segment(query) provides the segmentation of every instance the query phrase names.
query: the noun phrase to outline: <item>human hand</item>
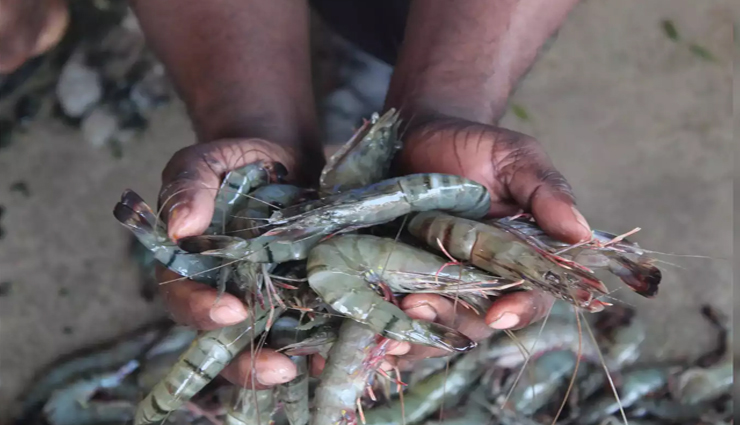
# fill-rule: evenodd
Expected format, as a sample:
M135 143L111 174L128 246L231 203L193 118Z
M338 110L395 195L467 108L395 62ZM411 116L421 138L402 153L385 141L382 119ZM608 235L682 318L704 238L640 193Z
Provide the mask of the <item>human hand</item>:
M168 224L168 235L174 242L183 237L199 235L209 226L212 217L216 192L225 174L229 171L260 160L280 162L288 169L287 180L300 181L301 175L296 163L294 150L260 139L229 139L209 143L193 145L178 151L169 162L162 173L162 189L160 193L160 202L163 218ZM216 302L218 295L216 290L204 284L186 279L163 267L158 265L158 278L160 291L168 310L176 322L202 330L210 330L236 324L247 319L248 312L243 303L235 296L225 293ZM296 368L289 358L272 350L264 348L253 359L250 353L244 353L233 361L223 370L222 375L235 384L241 385L251 382L252 361L254 360L255 380L259 387L263 388L290 381L296 374Z
M64 34L69 22L69 14L65 0L30 0L25 1L11 0L0 0L0 73L5 74L13 72L27 60L43 53L57 44Z
M532 214L539 224L548 234L565 242L575 243L591 237L589 225L576 208L570 185L555 168L537 140L526 135L494 126L477 123L457 118L436 117L422 122L411 122L404 141L405 146L399 157L398 166L405 173L427 173L432 172L459 175L483 184L491 194L490 216L501 217L511 215L523 210ZM474 340L481 340L491 335L495 329L519 329L544 318L553 302L553 297L539 291L509 293L497 299L483 318L466 309L456 309L452 301L432 294L412 294L403 299L401 306L410 317L437 322L456 329ZM405 358L409 360L441 355L443 351L415 345Z

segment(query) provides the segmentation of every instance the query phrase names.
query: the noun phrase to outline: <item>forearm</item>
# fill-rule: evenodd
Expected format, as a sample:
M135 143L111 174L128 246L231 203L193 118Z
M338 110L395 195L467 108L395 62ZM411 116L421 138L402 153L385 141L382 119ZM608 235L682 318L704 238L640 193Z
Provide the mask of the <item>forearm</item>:
M310 62L308 38L308 9L306 2L298 0L220 0L216 1L188 0L131 0L149 42L164 63L180 95L186 104L199 140L203 142L226 138L256 137L266 139L297 150L318 150L316 119L310 77Z
M504 112L508 97L518 81L531 66L544 43L558 29L578 0L467 0L463 1L443 0L412 0L405 36L387 98L387 106L399 107L409 115L445 115L493 125Z

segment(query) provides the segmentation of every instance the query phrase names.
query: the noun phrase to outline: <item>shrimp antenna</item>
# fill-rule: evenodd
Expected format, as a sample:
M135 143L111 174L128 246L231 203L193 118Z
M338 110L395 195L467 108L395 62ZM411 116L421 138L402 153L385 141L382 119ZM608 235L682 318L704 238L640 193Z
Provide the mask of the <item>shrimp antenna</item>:
M615 385L610 374L603 355L589 324L587 321L585 327L589 334L596 347L596 351L602 364L612 391L618 404L621 415L625 425L628 425L628 420L625 413L622 403ZM580 314L583 315L582 311ZM585 322L585 316L584 319Z
M582 353L582 337L581 314L578 309L578 307L574 306L574 311L576 318L576 322L578 329L579 342L578 343L578 349L575 366L574 370L565 395L561 404L551 424L551 425L555 425L561 414L566 404L571 392L575 382L580 364ZM582 320L586 321L585 318Z

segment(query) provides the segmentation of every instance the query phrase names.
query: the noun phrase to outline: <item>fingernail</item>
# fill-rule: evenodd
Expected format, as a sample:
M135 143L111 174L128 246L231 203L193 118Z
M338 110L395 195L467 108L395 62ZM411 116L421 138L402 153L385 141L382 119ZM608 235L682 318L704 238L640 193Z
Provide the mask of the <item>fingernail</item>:
M412 307L405 310L406 314L410 316L415 319L429 321L434 321L437 317L437 312L428 303L423 303Z
M583 215L573 206L571 206L576 221L586 229L587 230L590 236L591 231L590 226Z
M261 384L267 386L271 386L281 384L288 382L293 379L293 377L290 370L285 368L269 368L259 369L259 367L256 371L256 380Z
M188 220L187 219L190 213L190 208L178 206L171 210L168 219L168 225L170 233L170 237L175 241L176 241L183 236L189 236L186 231L188 230L187 227Z
M492 328L502 330L512 328L519 324L520 320L519 316L513 313L506 312L497 319L488 325Z
M246 319L246 312L243 308L239 309L234 308L228 305L222 305L213 308L210 313L210 317L214 322L225 325L230 325L238 323Z

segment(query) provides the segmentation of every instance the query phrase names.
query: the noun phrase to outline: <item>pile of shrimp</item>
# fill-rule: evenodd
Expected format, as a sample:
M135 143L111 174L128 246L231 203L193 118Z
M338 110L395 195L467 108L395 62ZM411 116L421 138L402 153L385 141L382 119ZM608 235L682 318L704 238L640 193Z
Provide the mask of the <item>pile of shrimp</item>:
M490 206L490 196L484 186L462 177L440 174L421 174L389 178L391 161L401 147L399 113L391 109L381 116L375 113L327 163L316 190L284 184L285 166L272 162L256 162L227 173L217 191L212 223L203 235L169 241L166 224L138 195L127 189L113 214L159 262L182 276L226 291L244 300L252 314L242 323L217 330L200 332L171 368L154 384L132 414L134 425L169 422L177 412L193 411L193 401L241 351L269 347L289 355L299 373L293 381L272 389L252 389L251 382L233 390L233 400L224 412L202 414L210 423L251 424L288 423L292 425L417 424L444 415L443 423L469 423L479 416L503 423L541 423L535 418L561 393L564 377L573 376L549 423L598 423L618 412L614 420L627 422L628 407L651 411L662 407L642 407L645 395L661 389L675 371L662 368L620 377L620 383L611 379L610 369L618 371L633 359L629 338L616 332L610 352L591 350L579 331L573 339L563 330L528 329L517 334L503 333L479 344L457 331L435 323L411 319L398 306L398 299L408 293L433 293L454 299L459 306L483 315L496 297L512 291L543 290L574 310L577 328L589 328L584 312L598 312L611 305L603 300L609 293L596 272L611 272L641 296L655 297L662 275L647 251L622 236L594 230L592 240L571 246L550 238L526 215L493 220L485 218ZM379 368L392 340L444 349L450 356L429 362L422 375L390 374ZM315 383L308 375L309 355L319 355L326 359L325 367ZM686 403L669 399L694 414L708 399L704 395ZM599 359L607 374L579 365L581 359ZM105 380L120 380L134 366L124 365ZM573 400L586 400L599 411L574 409ZM714 369L703 368L691 379L703 382ZM605 386L624 395L608 394L610 403L598 398ZM537 358L534 342L548 351ZM521 364L520 373L505 373ZM523 373L528 362L532 373Z
M732 361L727 350L729 334L726 321L707 307L702 312L718 330L718 346L690 363L683 359L655 364L639 362L641 346L646 337L644 325L636 319L631 308L617 306L602 313L594 320L586 319L595 331L594 341L579 343L580 338L571 305L557 301L543 327L534 326L517 332L515 340L502 333L482 342L475 350L451 358L431 358L420 361L412 371L402 372L403 387L388 379L369 382L373 396L361 399L364 423L377 425L426 424L587 424L728 424L732 423ZM26 394L22 404L23 414L15 423L19 425L82 425L127 424L133 420L141 394L149 392L165 377L172 362L184 353L197 337L196 331L169 323L156 323L97 348L68 358L41 374ZM301 424L296 404L308 410L309 396L316 384L304 376L273 391L253 391L235 388L219 377L167 417L165 424L219 425L233 422L234 409L248 417L247 424ZM296 318L284 315L272 325L270 339L292 336L298 323ZM362 353L357 347L366 341L348 340L347 353ZM332 328L312 332L314 341L324 340L318 334L332 334ZM616 399L608 382L612 378L620 397ZM611 374L599 373L605 366Z

